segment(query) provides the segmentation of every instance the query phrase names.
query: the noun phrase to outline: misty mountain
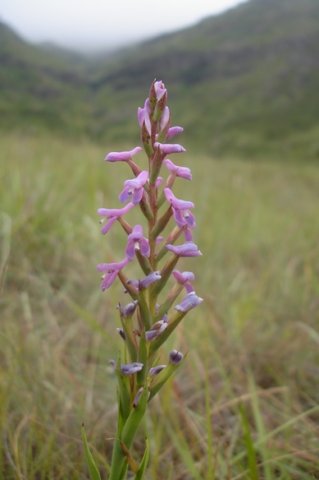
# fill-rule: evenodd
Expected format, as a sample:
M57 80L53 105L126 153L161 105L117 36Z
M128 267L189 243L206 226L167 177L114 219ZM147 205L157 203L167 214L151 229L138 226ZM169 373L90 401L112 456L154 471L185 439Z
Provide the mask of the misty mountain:
M0 25L0 58L1 64L0 87L1 128L46 128L77 135L84 134L105 142L120 142L127 138L137 141L135 114L137 105L142 105L146 91L154 78L163 79L169 89L174 122L185 126L188 141L202 150L217 154L254 156L261 155L319 157L319 0L252 0L221 15L208 18L193 27L159 37L113 54L90 61L59 51L50 50L27 44L4 25Z

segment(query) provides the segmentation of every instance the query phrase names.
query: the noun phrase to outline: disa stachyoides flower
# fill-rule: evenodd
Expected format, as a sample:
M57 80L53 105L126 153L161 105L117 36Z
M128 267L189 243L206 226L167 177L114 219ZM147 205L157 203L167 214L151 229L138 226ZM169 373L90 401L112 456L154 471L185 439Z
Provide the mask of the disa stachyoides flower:
M144 186L147 182L149 178L149 174L148 171L142 171L136 178L127 180L124 183L124 188L119 196L119 200L123 203L130 199L133 204L136 205L142 200L144 192Z
M105 160L109 162L115 162L122 161L126 162L132 159L132 157L142 151L141 147L138 146L128 151L115 152L111 152L106 155Z

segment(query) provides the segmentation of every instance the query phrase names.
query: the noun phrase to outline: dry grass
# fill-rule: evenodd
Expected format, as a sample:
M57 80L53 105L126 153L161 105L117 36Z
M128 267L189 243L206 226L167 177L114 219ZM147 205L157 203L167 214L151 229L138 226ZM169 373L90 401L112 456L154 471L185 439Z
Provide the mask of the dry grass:
M195 200L198 225L197 240L204 254L200 261L185 263L185 267L196 269L198 294L205 297L205 304L187 318L175 337L173 346L189 352L186 365L152 405L147 421L152 453L148 479L196 480L261 479L319 479L318 447L319 263L317 198L319 185L319 166L308 164L222 162L207 158L196 158L192 152L182 160L193 168L194 182L180 195ZM6 480L87 479L80 437L80 426L83 421L105 479L114 432L115 410L115 380L108 368L108 361L116 355L120 341L114 332L117 321L115 306L122 293L119 286L103 294L99 292L95 263L120 256L123 243L120 230L115 228L107 239L101 237L95 211L98 206L117 206L116 196L127 173L124 165L103 165L104 150L86 143L73 145L51 138L21 138L13 136L1 139L1 250L0 419L2 442L0 453L0 478Z

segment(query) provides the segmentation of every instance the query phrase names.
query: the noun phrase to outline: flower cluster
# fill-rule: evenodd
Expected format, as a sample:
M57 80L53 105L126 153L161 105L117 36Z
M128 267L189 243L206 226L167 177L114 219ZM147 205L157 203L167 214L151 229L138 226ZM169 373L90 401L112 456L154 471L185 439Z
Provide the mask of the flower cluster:
M202 254L193 240L193 231L196 225L193 202L176 197L172 191L175 181L189 181L193 178L190 169L175 163L166 156L185 152L183 145L167 142L184 131L181 126L171 126L171 116L167 101L167 89L162 81L154 81L143 107L139 108L137 114L143 148L138 146L127 151L109 153L104 159L108 162L126 162L132 172L133 178L126 179L118 201L125 205L114 209L102 208L98 210L102 225L101 232L106 235L117 221L127 236L124 258L108 263L101 263L96 267L102 274L101 290L107 290L118 277L132 301L125 306L119 305L121 325L118 331L125 344L124 362L119 358L115 368L118 377L119 391L119 441L114 447L110 479L117 479L116 472L127 468L129 451L138 424L145 411L148 401L153 397L181 363L184 355L174 349L168 356L167 364L158 364L159 349L175 329L188 311L200 304L203 300L193 291L194 273L175 269L181 257L198 257ZM126 271L131 261L137 261L141 269L141 279L129 278ZM125 217L131 210L140 208L142 224L131 225ZM134 158L144 150L148 161L148 168L142 169ZM185 289L185 296L177 300ZM135 413L139 410L143 413L139 416Z

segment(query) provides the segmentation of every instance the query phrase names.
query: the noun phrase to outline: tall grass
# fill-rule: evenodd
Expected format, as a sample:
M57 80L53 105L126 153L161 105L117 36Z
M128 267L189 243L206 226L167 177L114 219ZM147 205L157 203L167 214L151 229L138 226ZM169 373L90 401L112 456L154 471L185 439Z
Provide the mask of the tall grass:
M185 321L173 346L189 352L184 368L153 405L147 421L151 437L151 461L148 479L196 480L261 479L319 479L318 444L319 277L318 210L319 168L315 165L299 163L220 161L191 153L182 161L192 167L194 179L189 196L198 206L198 243L204 255L196 266L198 291L206 303ZM30 138L13 135L1 139L0 287L1 291L0 372L0 479L55 480L88 479L80 437L81 423L85 423L89 441L105 478L115 429L115 381L108 367L109 359L114 358L119 344L116 334L116 301L122 294L119 286L115 286L114 296L101 293L95 263L118 257L122 249L120 230L115 227L108 239L101 236L95 210L101 206L114 206L118 186L128 173L124 165L117 168L103 164L104 149L84 142L75 145L52 137ZM185 269L194 267L185 261Z

